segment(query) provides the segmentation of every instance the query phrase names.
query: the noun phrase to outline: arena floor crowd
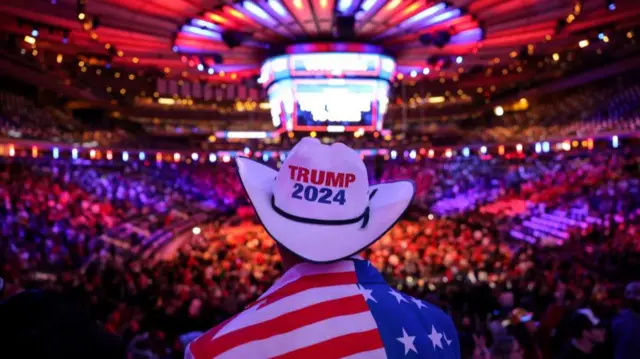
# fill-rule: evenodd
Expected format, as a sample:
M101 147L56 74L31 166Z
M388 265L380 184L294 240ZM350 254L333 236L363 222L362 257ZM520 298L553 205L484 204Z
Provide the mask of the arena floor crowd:
M574 358L565 352L573 340L583 340L575 329L575 311L587 310L599 319L597 328L606 332L602 340L584 339L594 347L590 358L603 358L619 349L616 336L625 336L615 324L624 319L625 287L640 274L640 157L627 149L552 154L522 158L464 158L386 162L379 181L412 177L417 182L418 194L409 214L375 245L362 253L398 289L439 306L451 314L459 330L464 358ZM3 160L0 181L2 235L0 276L5 280L5 295L32 288L51 289L77 301L136 357L161 358L180 357L189 338L240 311L264 292L283 270L273 241L251 214L231 164L221 164L196 169L132 165L125 167L75 165L62 161L15 159ZM207 218L180 237L181 243L172 253L159 255L144 246L184 222L199 212Z

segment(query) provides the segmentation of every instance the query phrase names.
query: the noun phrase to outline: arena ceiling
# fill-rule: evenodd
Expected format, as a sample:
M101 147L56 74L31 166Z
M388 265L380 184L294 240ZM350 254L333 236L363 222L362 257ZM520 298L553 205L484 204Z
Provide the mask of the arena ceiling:
M270 56L282 52L286 45L304 42L348 41L380 45L397 60L400 80L441 82L465 78L488 70L511 71L516 78L504 76L503 83L512 83L541 75L541 70L519 70L530 56L552 56L585 47L583 41L604 42L614 33L628 33L640 25L640 0L462 0L440 1L410 0L254 0L250 1L192 0L29 0L3 0L0 4L0 31L16 35L19 40L37 30L37 49L63 55L93 57L110 66L142 70L154 69L168 77L188 77L216 83L239 81L257 76L262 62Z

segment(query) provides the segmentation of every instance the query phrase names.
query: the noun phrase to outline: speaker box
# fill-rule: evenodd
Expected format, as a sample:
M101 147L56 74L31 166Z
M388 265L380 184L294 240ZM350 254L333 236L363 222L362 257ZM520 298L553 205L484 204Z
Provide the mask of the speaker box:
M337 16L336 18L335 31L338 38L345 39L351 39L355 38L355 16Z
M231 49L239 46L252 35L248 33L241 32L235 31L224 31L222 34L222 39L225 44Z

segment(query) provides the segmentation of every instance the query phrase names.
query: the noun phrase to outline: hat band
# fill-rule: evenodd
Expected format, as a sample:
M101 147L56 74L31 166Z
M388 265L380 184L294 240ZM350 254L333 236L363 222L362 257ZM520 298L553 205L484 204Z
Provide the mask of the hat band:
M322 220L316 219L297 216L289 213L285 211L278 207L275 203L275 198L272 194L271 200L271 204L272 208L275 212L281 216L293 221L303 223L309 224L328 225L347 225L357 223L362 221L361 229L367 226L369 219L370 207L368 206L360 216L354 218L341 220ZM373 197L377 191L377 189L370 194L369 198Z

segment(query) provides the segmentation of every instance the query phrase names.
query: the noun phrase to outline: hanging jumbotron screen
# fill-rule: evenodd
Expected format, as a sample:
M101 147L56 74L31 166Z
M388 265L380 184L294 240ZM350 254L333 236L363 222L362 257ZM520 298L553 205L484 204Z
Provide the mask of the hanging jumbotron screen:
M395 62L388 56L378 54L329 52L327 53L293 54L279 56L268 60L263 65L259 81L267 88L273 123L277 128L281 126L288 131L317 131L342 132L363 130L368 131L381 130L384 116L387 110L390 80L395 72Z

